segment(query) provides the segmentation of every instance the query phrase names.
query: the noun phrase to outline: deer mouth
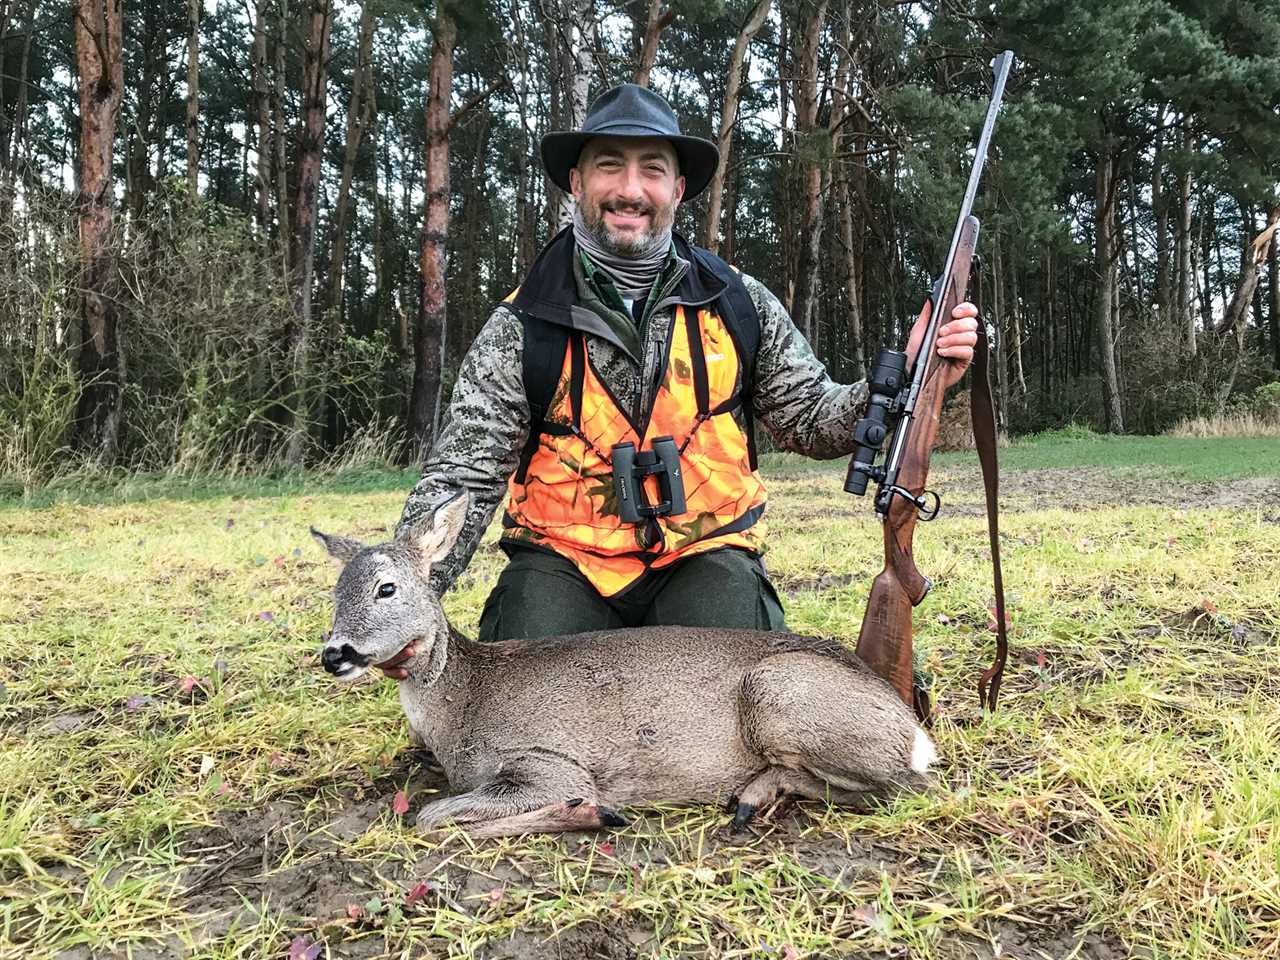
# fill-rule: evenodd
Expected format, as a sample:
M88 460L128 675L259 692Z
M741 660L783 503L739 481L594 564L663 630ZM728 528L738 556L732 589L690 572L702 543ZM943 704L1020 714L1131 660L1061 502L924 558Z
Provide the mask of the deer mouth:
M404 679L408 677L408 670L404 665L416 655L417 639L411 641L395 655L387 660L372 665L380 670L388 677L395 679Z

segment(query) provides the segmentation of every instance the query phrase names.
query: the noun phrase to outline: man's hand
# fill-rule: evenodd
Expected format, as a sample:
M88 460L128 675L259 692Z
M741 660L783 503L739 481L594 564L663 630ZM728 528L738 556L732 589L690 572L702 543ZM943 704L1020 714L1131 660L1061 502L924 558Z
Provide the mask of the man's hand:
M978 311L975 305L967 301L959 304L952 310L951 319L940 328L936 341L936 350L943 363L942 371L944 387L949 387L960 380L972 360L978 334ZM913 364L928 323L930 311L930 302L926 301L908 339L907 354L908 369Z

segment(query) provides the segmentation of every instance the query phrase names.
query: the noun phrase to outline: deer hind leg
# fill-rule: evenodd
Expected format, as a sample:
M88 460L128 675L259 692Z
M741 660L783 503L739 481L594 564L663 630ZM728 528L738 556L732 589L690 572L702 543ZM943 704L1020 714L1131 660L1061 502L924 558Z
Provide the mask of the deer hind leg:
M594 795L556 800L537 790L519 787L506 782L491 782L466 793L428 803L418 814L417 825L421 832L430 832L451 821L470 835L477 838L596 829L626 825L626 821L613 810L597 802Z
M592 778L584 768L535 747L501 754L481 784L468 792L428 803L419 813L417 822L420 830L427 832L451 820L473 837L490 837L622 826L626 821L614 811L601 803Z
M785 796L814 800L825 800L843 806L859 809L868 808L868 799L881 795L879 791L866 784L859 784L854 788L838 787L806 770L790 769L778 766L771 766L753 778L738 793L732 829L736 831L745 827L759 809Z
M833 802L862 807L869 798L922 789L928 784L926 773L937 753L909 709L886 683L866 669L814 653L796 652L767 657L744 678L741 703L743 732L749 744L773 766L807 774L824 785L820 796L829 796ZM792 783L802 789L805 783L798 778Z

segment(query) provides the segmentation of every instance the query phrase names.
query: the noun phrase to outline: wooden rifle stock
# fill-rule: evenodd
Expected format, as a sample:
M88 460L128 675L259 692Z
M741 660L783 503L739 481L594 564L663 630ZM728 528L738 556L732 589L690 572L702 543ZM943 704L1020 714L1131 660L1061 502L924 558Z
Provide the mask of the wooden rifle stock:
M904 497L895 495L884 521L885 567L874 580L855 651L875 672L889 681L908 706L913 706L918 714L928 714L927 704L917 704L913 689L912 608L924 598L932 584L916 567L913 556L913 538L919 509ZM914 418L899 468L897 483L917 499L925 492L931 451L937 436L944 393L942 363L936 352L935 337L925 336L914 362L926 364L923 382L915 404ZM952 310L965 299L978 233L978 220L970 215L964 222L956 252L950 285L942 292L941 303L929 302L937 320L934 331L949 320Z

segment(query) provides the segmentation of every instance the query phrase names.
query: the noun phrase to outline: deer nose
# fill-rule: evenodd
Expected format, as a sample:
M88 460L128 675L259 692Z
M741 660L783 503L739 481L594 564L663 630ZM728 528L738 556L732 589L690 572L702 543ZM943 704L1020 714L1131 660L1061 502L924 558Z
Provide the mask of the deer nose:
M321 661L325 670L331 674L336 674L342 669L347 659L346 654L350 647L344 644L342 648L327 646L323 651Z

